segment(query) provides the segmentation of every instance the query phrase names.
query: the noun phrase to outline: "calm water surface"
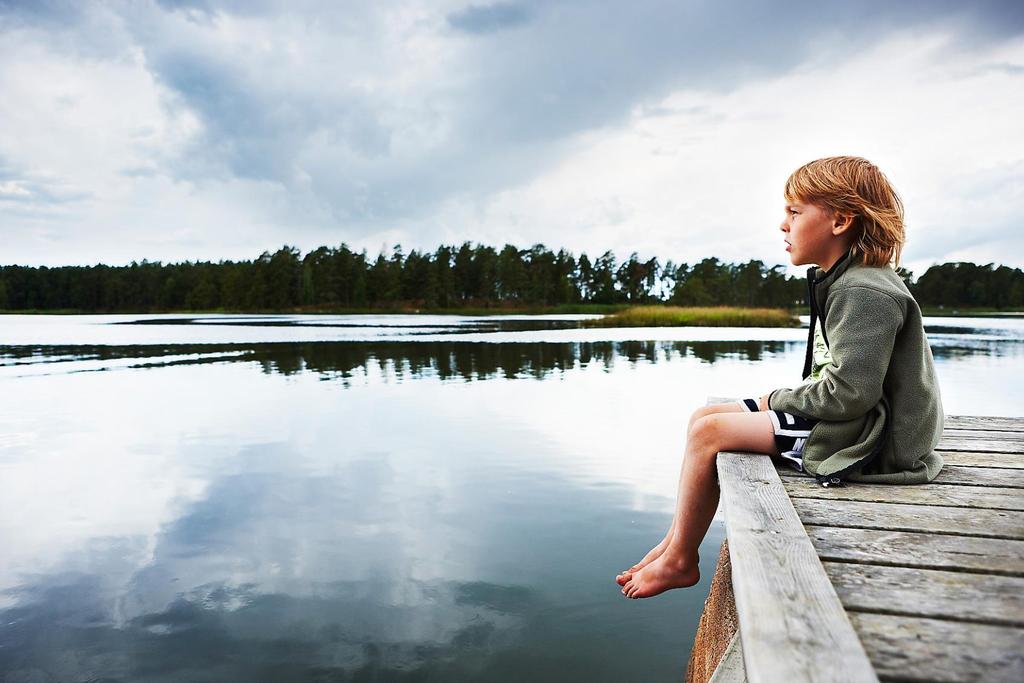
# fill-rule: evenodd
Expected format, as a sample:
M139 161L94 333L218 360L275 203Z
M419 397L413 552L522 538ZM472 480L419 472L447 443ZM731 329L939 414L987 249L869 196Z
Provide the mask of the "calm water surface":
M658 542L670 520L686 418L710 396L752 396L799 381L806 330L698 328L580 330L577 316L474 318L443 316L150 316L0 316L0 678L7 681L624 681L681 679L724 529L716 521L702 549L704 580L696 587L641 601L624 600L612 578ZM947 414L1024 415L1024 319L928 319Z

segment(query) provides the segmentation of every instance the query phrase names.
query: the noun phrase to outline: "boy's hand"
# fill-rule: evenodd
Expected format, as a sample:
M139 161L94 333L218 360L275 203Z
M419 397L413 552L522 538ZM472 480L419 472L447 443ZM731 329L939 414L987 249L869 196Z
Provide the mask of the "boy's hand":
M769 410L769 406L768 401L770 394L764 395L759 398L759 411L765 411Z

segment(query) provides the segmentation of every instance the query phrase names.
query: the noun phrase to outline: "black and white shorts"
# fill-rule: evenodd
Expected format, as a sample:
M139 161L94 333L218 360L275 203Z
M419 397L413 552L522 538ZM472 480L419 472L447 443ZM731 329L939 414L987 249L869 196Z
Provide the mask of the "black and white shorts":
M779 410L766 411L773 423L775 443L782 457L791 463L799 471L803 472L802 453L811 429L819 421L798 416ZM747 398L737 401L747 412L759 412L759 404L758 399Z

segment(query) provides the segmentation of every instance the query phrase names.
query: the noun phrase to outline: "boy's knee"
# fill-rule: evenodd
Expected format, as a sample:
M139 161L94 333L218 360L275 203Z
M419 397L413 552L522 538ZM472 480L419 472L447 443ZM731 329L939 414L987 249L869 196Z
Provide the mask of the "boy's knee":
M696 446L707 446L718 441L721 433L721 420L719 415L712 413L708 413L694 420L689 431L688 438L694 441Z
M688 427L688 434L691 433L697 421L709 415L714 414L715 410L713 406L702 406L694 410L689 420Z

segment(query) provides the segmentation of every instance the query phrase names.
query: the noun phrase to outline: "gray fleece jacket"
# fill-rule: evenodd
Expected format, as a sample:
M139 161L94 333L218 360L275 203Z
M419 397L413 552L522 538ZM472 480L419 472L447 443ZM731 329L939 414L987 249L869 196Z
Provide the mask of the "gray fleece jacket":
M849 252L827 272L814 266L808 270L812 334L818 317L832 358L819 381L771 392L768 407L819 420L810 431L803 453L804 469L825 486L847 480L871 483L923 484L936 478L944 462L935 449L943 429L944 416L933 359L924 330L920 308L897 273L889 266L873 267L855 263ZM809 373L809 363L805 363L804 377Z

